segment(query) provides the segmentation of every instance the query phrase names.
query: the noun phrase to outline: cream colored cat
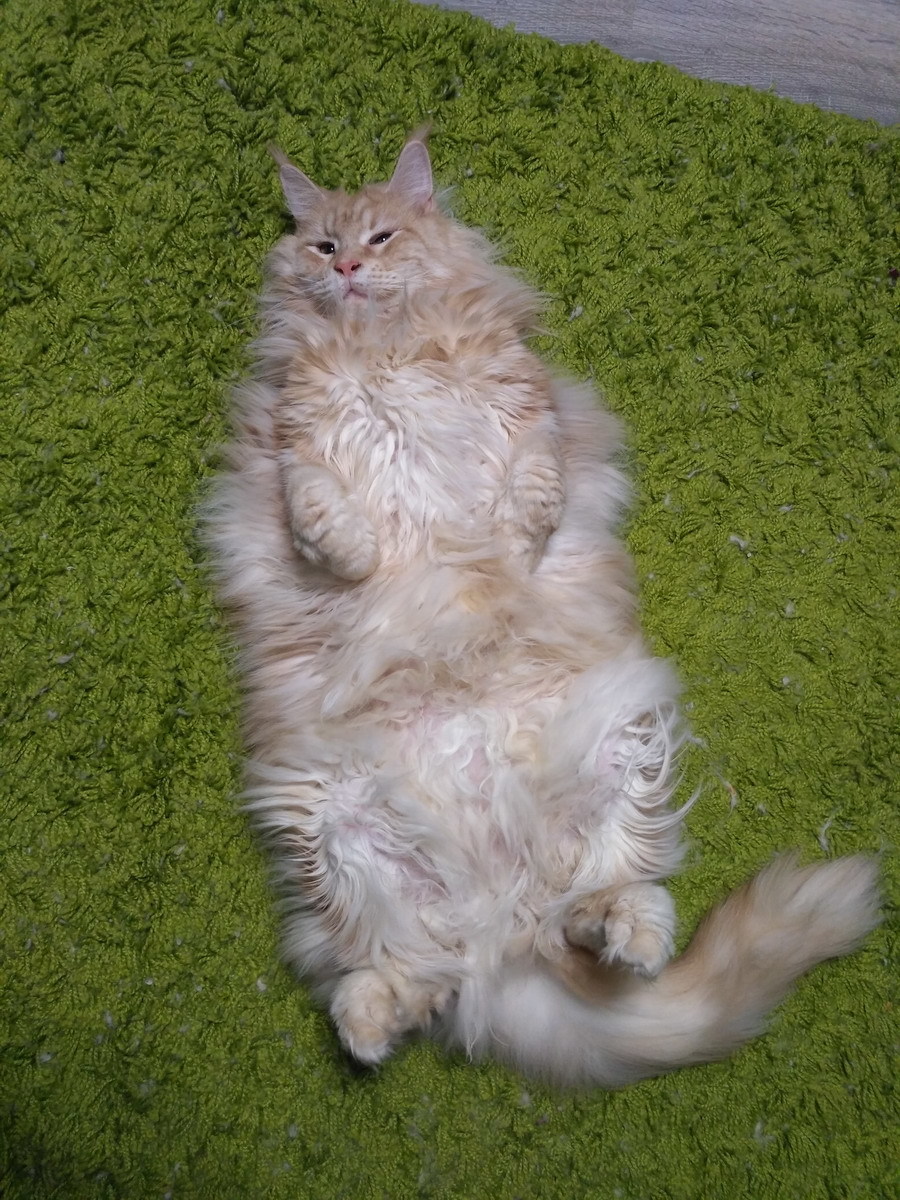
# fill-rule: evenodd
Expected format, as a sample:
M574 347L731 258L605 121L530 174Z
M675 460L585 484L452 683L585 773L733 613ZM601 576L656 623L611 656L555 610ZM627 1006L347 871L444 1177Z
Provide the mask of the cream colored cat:
M476 1057L488 1053L556 1082L617 1085L684 1064L723 1056L757 1031L795 977L821 959L851 950L876 921L875 867L854 857L804 869L783 858L711 914L684 955L672 963L674 912L662 881L678 867L683 810L670 810L675 757L683 738L673 670L648 652L637 626L630 563L614 532L627 490L618 466L619 428L586 388L551 373L526 345L536 314L536 296L496 262L484 238L447 217L435 203L427 148L417 135L405 145L390 182L369 185L355 195L322 190L280 155L282 185L297 227L272 253L254 376L236 395L235 438L206 516L222 600L233 610L245 676L249 807L273 850L286 909L284 953L329 1008L344 1046L362 1063L377 1064L411 1031L427 1030Z

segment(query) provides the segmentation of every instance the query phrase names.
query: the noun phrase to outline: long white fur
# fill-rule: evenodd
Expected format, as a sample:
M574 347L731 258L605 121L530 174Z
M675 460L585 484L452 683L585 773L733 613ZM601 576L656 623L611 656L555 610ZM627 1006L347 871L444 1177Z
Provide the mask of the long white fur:
M532 561L514 555L502 498L522 453L507 432L518 403L515 380L498 372L495 388L484 385L492 369L466 349L486 330L503 353L515 353L535 309L535 297L518 279L496 267L484 240L434 210L426 196L422 144L416 140L389 187L370 190L369 231L397 200L445 239L432 264L398 290L387 256L368 270L370 298L348 317L333 291L344 279L306 280L303 221L313 220L318 190L305 176L288 175L299 230L272 253L254 376L236 393L234 440L205 515L221 601L234 610L246 685L247 803L273 854L285 914L284 954L331 1009L345 1046L365 1062L379 1062L409 1030L428 1028L473 1055L490 1053L559 1082L614 1084L725 1052L753 1033L799 969L853 945L875 921L875 873L857 859L836 876L782 866L754 891L746 911L726 908L706 951L659 971L671 951L673 916L667 895L658 886L679 864L681 812L669 807L683 734L671 666L649 654L636 625L629 566L614 533L628 490L619 466L619 426L586 387L556 376L550 408L529 433L538 452L551 442L562 463L565 497L558 525ZM358 530L363 577L333 575L316 528L292 532L290 487L319 488ZM275 437L279 408L294 387L305 399L291 416L323 464L295 466ZM601 999L591 998L591 967L567 940L579 904L607 915L581 918L600 980ZM730 1018L711 991L726 959L736 979L747 964L744 992L727 989ZM432 337L459 351L464 367L434 362L421 348ZM802 955L795 945L805 920L810 942ZM828 934L837 924L847 932L838 946ZM378 566L363 543L371 528Z

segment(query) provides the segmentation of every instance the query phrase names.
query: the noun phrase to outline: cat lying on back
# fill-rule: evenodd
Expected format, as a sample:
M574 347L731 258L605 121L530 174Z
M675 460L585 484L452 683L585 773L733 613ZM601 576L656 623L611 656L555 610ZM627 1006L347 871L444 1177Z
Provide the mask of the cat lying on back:
M411 1031L427 1030L474 1056L489 1054L556 1082L617 1085L678 1066L723 1056L759 1030L794 978L822 959L851 950L876 921L875 866L862 857L806 868L783 858L709 914L685 954L672 962L674 911L662 881L679 865L682 812L670 808L674 761L683 738L673 671L648 651L637 625L631 565L614 531L628 490L617 465L620 429L587 388L551 373L526 344L538 308L534 293L501 266L481 235L456 223L436 206L427 147L416 135L404 146L392 178L352 194L322 190L279 154L281 182L297 227L271 254L255 373L236 395L233 439L206 518L222 601L233 610L245 677L249 807L271 846L286 906L284 954L329 1007L343 1045L362 1063L377 1064Z

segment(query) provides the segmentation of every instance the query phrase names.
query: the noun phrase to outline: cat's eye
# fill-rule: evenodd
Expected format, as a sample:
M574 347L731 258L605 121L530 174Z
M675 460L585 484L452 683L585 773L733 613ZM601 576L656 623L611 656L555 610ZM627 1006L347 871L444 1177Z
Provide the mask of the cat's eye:
M332 255L335 251L335 243L328 241L322 241L317 243L315 248L321 253L325 255Z
M396 231L391 230L389 231L383 231L378 233L368 240L370 245L377 245L382 244L392 237Z

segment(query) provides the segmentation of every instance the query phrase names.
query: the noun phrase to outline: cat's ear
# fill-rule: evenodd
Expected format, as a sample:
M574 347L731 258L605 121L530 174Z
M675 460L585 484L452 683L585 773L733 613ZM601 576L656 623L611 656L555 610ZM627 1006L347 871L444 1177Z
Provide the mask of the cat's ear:
M268 149L279 166L279 175L286 203L295 220L299 222L305 220L321 201L322 190L286 157L280 149L270 143Z
M424 142L424 133L414 134L403 148L388 186L390 191L415 207L426 209L432 206L434 188L429 154Z

